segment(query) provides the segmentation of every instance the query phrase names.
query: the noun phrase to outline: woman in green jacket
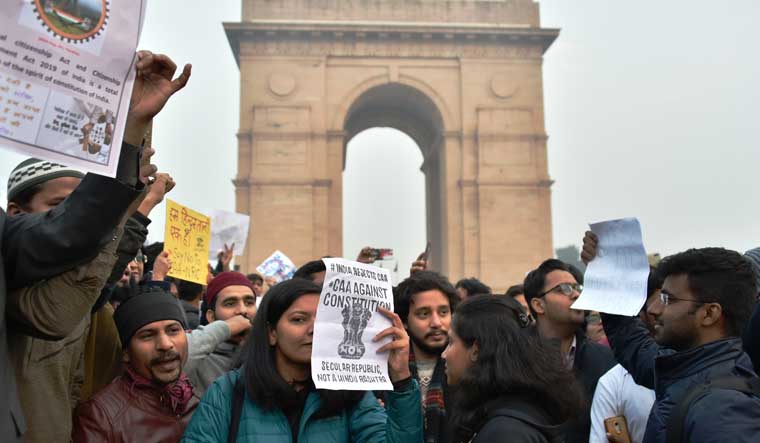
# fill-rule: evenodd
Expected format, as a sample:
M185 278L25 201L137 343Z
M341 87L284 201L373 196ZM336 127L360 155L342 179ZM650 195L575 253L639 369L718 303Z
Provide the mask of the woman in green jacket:
M421 443L423 438L420 390L408 370L409 340L399 316L381 308L381 312L392 320L393 325L380 333L374 338L393 337L392 341L380 348L379 352L389 351L389 374L395 389L387 397L384 409L371 392L316 390L311 379L310 365L314 324L321 288L308 280L292 279L270 288L259 307L246 348L244 365L240 370L231 372L217 379L207 391L186 430L182 441L188 443L200 442L313 443L347 442L362 443L388 442L399 443Z

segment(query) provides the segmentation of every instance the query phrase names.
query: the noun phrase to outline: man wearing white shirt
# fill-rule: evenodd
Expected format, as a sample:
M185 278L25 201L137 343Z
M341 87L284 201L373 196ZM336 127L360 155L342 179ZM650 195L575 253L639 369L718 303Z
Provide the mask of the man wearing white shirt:
M636 384L631 374L624 368L619 363L600 378L593 399L591 410L591 430L588 443L607 443L613 441L608 439L604 421L610 417L622 416L626 418L628 430L632 443L642 443L648 418L655 399L655 391ZM647 307L659 297L663 282L662 278L658 277L654 268L650 268L647 291L648 295L646 303L638 316L652 334L654 326L654 320L647 312Z

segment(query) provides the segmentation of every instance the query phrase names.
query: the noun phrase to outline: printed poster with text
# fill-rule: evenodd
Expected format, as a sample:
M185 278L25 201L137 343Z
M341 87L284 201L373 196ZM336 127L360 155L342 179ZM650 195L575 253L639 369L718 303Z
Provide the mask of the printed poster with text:
M169 252L172 266L169 276L205 285L208 273L208 253L210 241L211 229L210 218L200 213L167 199L165 203L167 207L164 250Z
M12 0L0 2L0 145L27 155L48 159L89 171L115 176L134 78L133 64L145 11L145 0Z
M313 382L318 389L342 390L392 390L387 363L388 353L377 354L377 350L391 339L373 342L373 336L391 326L391 321L377 310L379 306L393 311L393 299L390 273L386 270L370 265L337 258L322 259L327 269L318 307L313 338L311 369Z

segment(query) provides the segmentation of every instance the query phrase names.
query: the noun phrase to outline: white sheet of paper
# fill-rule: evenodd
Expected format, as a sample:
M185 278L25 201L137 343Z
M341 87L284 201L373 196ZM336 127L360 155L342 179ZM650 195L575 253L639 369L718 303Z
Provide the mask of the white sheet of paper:
M145 14L145 0L81 0L77 2L25 1L0 2L0 144L22 154L57 161L76 168L113 176L116 172L134 79L133 63Z
M390 320L376 310L379 305L393 311L393 300L391 279L388 271L374 266L338 258L323 259L327 269L318 307L313 339L311 371L314 383L318 389L341 390L392 390L387 363L388 353L377 354L377 350L389 340L373 342L372 338L378 333L391 326Z
M218 253L222 251L225 244L229 246L235 245L233 252L237 255L242 254L246 245L250 223L250 217L249 215L219 210L213 210L209 212L211 219L211 235L209 255L209 260L216 260Z
M273 277L277 283L291 278L297 269L294 264L285 254L278 250L277 250L256 268L259 273L266 277Z
M584 276L584 289L581 295L572 306L573 309L592 310L612 314L631 316L637 315L646 301L649 264L643 244L640 223L635 217L590 224L591 231L597 235L599 240L598 244L597 257L589 263Z

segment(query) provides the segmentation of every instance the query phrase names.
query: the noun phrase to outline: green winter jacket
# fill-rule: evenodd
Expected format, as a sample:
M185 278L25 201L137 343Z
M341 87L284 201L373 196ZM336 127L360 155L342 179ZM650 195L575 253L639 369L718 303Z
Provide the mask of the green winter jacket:
M320 400L316 393L311 393L307 398L299 426L298 443L383 443L422 443L423 439L421 397L418 384L414 380L412 388L402 392L389 392L386 398L386 409L381 407L372 393L368 391L357 406L336 416L318 420L311 418L319 408ZM194 414L184 434L182 442L187 443L203 442L226 443L231 419L233 388L240 375L240 371L232 371L216 380L206 392ZM236 442L275 443L291 443L292 435L289 423L282 411L263 411L246 394Z

